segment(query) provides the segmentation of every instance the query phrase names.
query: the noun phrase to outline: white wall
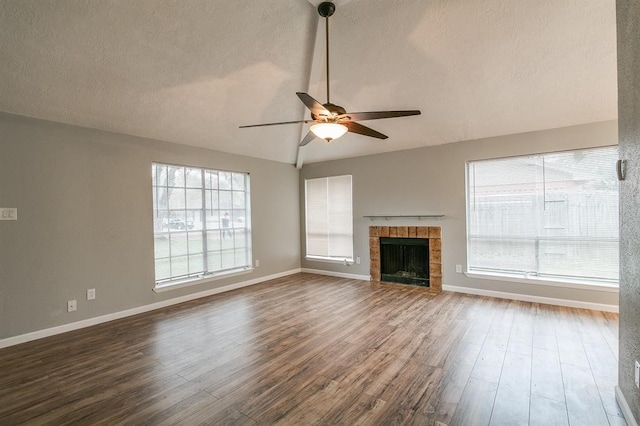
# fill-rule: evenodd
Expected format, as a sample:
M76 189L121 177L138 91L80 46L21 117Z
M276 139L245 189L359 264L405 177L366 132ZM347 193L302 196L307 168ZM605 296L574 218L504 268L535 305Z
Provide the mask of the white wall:
M291 165L44 121L0 113L0 207L18 207L18 221L0 221L0 339L110 314L232 284L294 270L300 268L298 190L298 171ZM151 170L154 161L246 172L251 174L253 257L260 260L260 267L249 274L158 294L153 291L154 280ZM66 313L66 300L78 299L78 312ZM85 290L95 287L97 295L96 301L86 301Z
M603 292L590 290L562 288L503 281L470 278L455 272L455 264L466 265L465 180L465 161L617 144L617 121L610 121L564 128L455 143L432 147L305 165L301 171L300 188L300 213L304 219L304 179L324 176L353 174L354 240L355 256L361 257L361 264L349 266L302 259L303 268L330 271L338 273L369 276L368 225L422 225L442 227L443 286L457 286L471 292L503 292L540 298L550 298L584 302L583 305L596 307L603 305L618 307L618 292ZM370 221L362 216L380 214L421 214L425 213L445 214L443 219L379 220ZM305 221L301 219L301 246L304 254ZM373 141L370 143L394 143L391 139L384 142Z

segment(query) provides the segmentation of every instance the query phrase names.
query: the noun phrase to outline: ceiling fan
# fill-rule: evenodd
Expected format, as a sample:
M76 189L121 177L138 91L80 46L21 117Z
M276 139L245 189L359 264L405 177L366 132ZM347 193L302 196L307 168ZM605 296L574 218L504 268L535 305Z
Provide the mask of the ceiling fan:
M307 134L298 145L305 146L316 137L323 139L329 142L342 136L347 132L359 134L380 139L386 139L389 137L357 122L360 121L418 115L422 113L418 110L379 111L348 113L343 107L330 103L329 55L329 17L335 13L335 6L333 2L322 2L317 9L320 16L325 18L326 34L326 85L327 103L321 104L307 93L297 92L296 94L303 103L311 112L311 120L301 120L239 126L245 128L276 125L302 123L314 123Z

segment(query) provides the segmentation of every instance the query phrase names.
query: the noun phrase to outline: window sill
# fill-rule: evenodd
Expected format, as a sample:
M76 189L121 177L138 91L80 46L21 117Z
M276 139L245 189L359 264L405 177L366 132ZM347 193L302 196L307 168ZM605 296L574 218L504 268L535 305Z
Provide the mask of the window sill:
M200 278L192 278L173 282L154 287L153 291L157 293L161 293L186 287L203 284L222 279L247 274L253 272L254 268L247 267L242 269L218 273Z
M330 258L311 256L305 256L305 259L311 261L315 261L329 263L348 265L350 265L354 264L354 262L352 258L351 259L347 258L342 259Z
M486 279L519 283L533 285L540 285L553 287L578 289L596 291L615 293L619 293L619 286L614 284L604 283L577 281L561 281L536 277L527 278L504 274L472 272L464 272L465 276L469 278Z

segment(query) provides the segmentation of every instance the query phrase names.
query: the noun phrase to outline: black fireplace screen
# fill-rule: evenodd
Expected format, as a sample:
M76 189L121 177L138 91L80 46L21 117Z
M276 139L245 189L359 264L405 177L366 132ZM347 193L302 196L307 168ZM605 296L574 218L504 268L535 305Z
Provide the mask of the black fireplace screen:
M395 282L424 286L429 287L429 240L420 238L380 238L381 274L381 280Z

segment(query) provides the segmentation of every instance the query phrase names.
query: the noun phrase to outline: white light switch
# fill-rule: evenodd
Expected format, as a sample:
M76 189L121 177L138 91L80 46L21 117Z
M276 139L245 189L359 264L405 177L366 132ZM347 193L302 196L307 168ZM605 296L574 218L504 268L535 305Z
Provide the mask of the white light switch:
M17 208L0 208L0 220L17 220Z

